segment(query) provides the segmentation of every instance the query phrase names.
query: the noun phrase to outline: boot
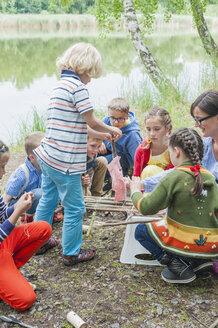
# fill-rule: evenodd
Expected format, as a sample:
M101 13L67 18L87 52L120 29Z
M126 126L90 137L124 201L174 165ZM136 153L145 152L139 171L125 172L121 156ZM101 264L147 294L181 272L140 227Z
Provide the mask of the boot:
M193 281L196 277L195 273L193 271L191 264L186 262L182 259L176 258L171 258L168 254L168 259L166 256L165 258L165 262L167 262L168 260L167 266L163 271L161 274L163 280L170 283L188 283Z

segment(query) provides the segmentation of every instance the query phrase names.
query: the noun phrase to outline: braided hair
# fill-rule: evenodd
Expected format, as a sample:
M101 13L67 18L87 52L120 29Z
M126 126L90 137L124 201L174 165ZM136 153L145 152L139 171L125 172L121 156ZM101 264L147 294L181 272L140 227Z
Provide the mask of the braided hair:
M165 109L158 106L155 106L146 112L144 121L146 125L147 118L148 120L151 117L156 117L160 118L161 122L165 128L169 127L169 131L171 134L172 126L172 121L169 112Z
M0 139L0 162L1 160L2 154L3 154L8 151L9 151L9 149Z
M186 156L190 159L194 166L196 165L200 165L203 157L204 149L202 138L200 136L194 129L188 128L180 128L176 130L175 130L171 136L170 139L169 145L171 148L178 147L183 151ZM195 196L199 196L201 194L203 187L203 185L202 176L200 172L195 177L194 175L195 180L195 184L193 188L190 190L190 193Z

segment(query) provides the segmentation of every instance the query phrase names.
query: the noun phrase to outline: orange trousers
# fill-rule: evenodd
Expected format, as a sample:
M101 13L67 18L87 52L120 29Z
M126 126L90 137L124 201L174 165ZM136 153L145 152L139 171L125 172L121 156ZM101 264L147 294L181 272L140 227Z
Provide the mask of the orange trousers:
M11 306L17 310L22 311L27 309L32 306L36 299L35 293L30 285L20 272L19 268L24 265L41 246L50 238L52 231L51 225L44 221L40 221L36 222L30 223L15 227L11 233L0 245L0 298Z

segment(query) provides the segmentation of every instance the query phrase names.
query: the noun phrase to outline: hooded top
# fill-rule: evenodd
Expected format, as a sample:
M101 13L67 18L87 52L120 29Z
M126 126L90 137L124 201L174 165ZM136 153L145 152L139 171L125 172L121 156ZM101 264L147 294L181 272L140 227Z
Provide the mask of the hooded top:
M121 128L122 133L122 137L118 140L117 140L115 144L116 150L118 156L124 155L128 160L130 167L133 168L135 152L137 148L142 142L142 138L140 134L140 130L138 122L136 119L135 115L133 112L129 112L129 118L126 122L128 124ZM112 153L112 146L110 142L104 141L104 143L108 151ZM110 126L111 126L110 117L106 116L102 121L106 124ZM109 163L110 163L112 159L112 155L110 160L109 158Z

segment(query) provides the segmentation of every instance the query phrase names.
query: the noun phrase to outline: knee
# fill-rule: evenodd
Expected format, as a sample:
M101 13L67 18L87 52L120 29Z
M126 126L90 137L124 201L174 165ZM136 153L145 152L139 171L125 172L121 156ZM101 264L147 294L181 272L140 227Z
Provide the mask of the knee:
M95 166L103 167L107 168L108 162L106 158L107 157L101 156L96 158L96 163L97 165Z
M138 224L135 230L135 238L136 240L140 240L142 238L143 232L145 225L144 223L139 223L141 224Z
M12 307L18 311L24 311L28 309L35 303L36 299L36 295L31 286L30 285L29 291L24 294L26 295L22 295L22 297L9 305L13 306Z
M45 241L47 241L50 237L52 233L52 228L50 224L48 222L44 221L36 221L38 222L34 222L34 224L37 224L38 228L40 231L40 236L43 236Z

